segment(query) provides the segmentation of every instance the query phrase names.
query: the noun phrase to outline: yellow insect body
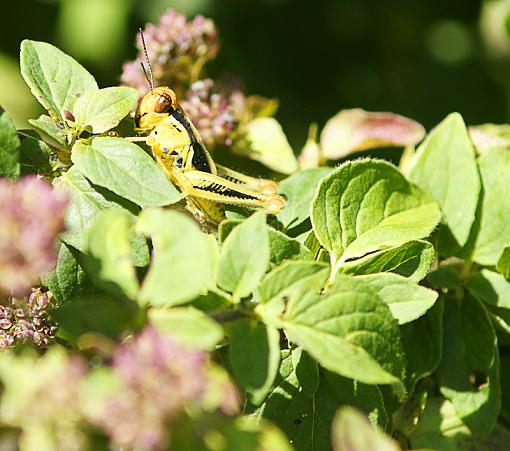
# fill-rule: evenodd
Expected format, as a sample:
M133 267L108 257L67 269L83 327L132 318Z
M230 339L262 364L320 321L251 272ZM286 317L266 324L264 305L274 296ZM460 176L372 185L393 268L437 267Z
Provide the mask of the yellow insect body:
M153 89L140 100L135 117L135 122L138 132L148 135L137 140L144 140L150 147L155 158L171 180L187 198L192 209L200 211L207 220L217 223L224 219L223 204L243 205L252 208L261 208L273 214L284 208L285 200L277 194L277 184L273 181L249 177L224 167L215 164L191 121L178 103L175 93L169 87L159 87Z

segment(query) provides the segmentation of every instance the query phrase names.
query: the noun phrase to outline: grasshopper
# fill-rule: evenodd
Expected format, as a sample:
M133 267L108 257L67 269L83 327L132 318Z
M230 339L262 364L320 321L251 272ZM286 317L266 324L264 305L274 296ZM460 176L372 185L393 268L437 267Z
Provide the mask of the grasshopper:
M198 215L208 221L217 224L225 219L224 204L230 204L265 210L272 215L285 208L285 199L277 194L278 186L274 181L250 177L216 164L203 143L198 132L192 122L179 104L175 92L168 87L154 87L154 79L143 36L141 33L143 47L148 68L148 74L142 62L142 68L151 90L140 100L135 113L135 130L140 136L128 138L133 141L144 141L150 148L155 159L170 179L186 198L191 212Z

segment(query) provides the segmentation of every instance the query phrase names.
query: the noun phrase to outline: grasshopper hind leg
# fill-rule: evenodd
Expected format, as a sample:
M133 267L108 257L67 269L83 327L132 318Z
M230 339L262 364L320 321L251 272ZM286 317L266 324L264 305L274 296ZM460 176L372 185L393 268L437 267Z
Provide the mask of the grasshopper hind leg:
M274 215L285 207L285 199L277 194L268 194L257 191L241 184L237 184L216 175L199 171L190 171L185 173L181 174L182 182L187 184L186 189L187 194L192 197L225 204L229 204L245 206L251 208L261 208Z
M229 168L219 165L215 165L217 166L218 176L219 176L233 183L243 186L252 190L257 191L264 194L278 194L278 184L272 180L262 179L251 177L235 171Z

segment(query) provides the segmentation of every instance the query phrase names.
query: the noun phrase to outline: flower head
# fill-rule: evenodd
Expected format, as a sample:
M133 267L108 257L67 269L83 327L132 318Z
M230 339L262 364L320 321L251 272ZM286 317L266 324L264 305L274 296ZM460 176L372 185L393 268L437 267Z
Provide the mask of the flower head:
M198 78L204 63L215 57L219 48L219 44L216 28L212 20L197 15L193 20L188 21L184 15L177 13L174 9L170 9L161 16L158 25L148 24L143 32L148 55L153 71L154 81L157 86L171 86L179 95L193 80ZM124 84L138 88L141 93L145 93L149 88L139 63L145 62L141 35L137 34L137 47L139 51L137 59L124 64L121 80Z
M168 425L187 405L199 403L206 386L206 371L207 355L202 352L186 350L171 339L161 334L152 327L147 327L131 341L119 347L113 356L113 371L123 386L122 390L108 399L102 411L93 413L91 421L105 429L112 440L117 446L147 450L167 449L169 439L168 434Z
M219 145L230 145L232 142L232 136L238 126L240 114L244 107L245 96L236 84L230 83L216 83L210 79L205 79L193 83L187 92L185 97L181 102L182 107L189 116L198 130L202 139L210 150Z
M31 286L35 284L43 273L50 271L55 263L56 257L54 244L57 236L64 228L64 210L67 204L67 198L63 194L54 191L49 183L32 176L28 176L17 182L13 182L7 179L0 179L0 292L20 297L30 292Z
M27 297L19 299L15 298L10 299L4 305L0 305L0 350L10 347L21 341L30 341L36 345L42 347L47 346L55 335L57 328L56 324L51 320L48 312L51 300L51 292L43 292L39 289L32 289L31 294Z

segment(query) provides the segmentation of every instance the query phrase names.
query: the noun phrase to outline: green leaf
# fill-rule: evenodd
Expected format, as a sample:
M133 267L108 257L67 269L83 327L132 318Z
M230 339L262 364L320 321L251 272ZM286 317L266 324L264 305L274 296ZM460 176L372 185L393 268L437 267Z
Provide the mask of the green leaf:
M313 259L313 256L309 249L298 241L267 225L269 235L270 255L270 262L274 265L278 265L286 260L302 260ZM220 242L223 242L231 231L241 222L241 220L231 219L226 219L220 225L218 231L218 235Z
M462 284L458 270L452 266L448 265L442 265L435 270L428 274L426 279L429 284L433 287L437 289L455 289L461 286Z
M506 279L510 279L510 247L507 246L503 251L498 261L496 266L499 273L500 272L505 278Z
M280 289L267 305L263 303L257 310L266 322L271 322L283 329L290 340L302 347L325 368L343 376L355 379L368 384L388 384L401 382L403 375L404 360L397 323L393 318L388 307L374 290L357 277L342 276L342 281L329 288L325 295L320 295L311 283L294 284L292 288Z
M457 414L452 403L444 398L433 398L428 401L423 415L410 436L410 441L413 449L433 449L439 451L464 451L468 450L485 451L504 451L508 449L508 444L510 440L510 431L497 424L491 434L487 436L473 435L467 426Z
M82 262L84 269L91 278L101 288L114 295L134 300L138 292L139 286L132 259L132 247L131 243L133 230L133 217L126 212L115 210L101 211L88 233L87 251L83 257Z
M475 152L463 120L460 114L452 113L432 131L424 142L419 147L409 173L409 178L426 192L432 195L440 205L446 225L460 247L464 246L467 241L475 216L480 189L480 182L476 162Z
M19 147L20 169L21 175L32 174L37 174L49 176L53 175L53 168L51 162L52 157L54 153L48 145L41 140L30 137L25 137L22 141Z
M350 405L358 407L367 413L372 420L384 427L387 420L382 397L378 387L365 385L361 383L346 379L320 368L318 374L319 383L312 393L303 389L301 376L309 372L302 367L308 365L309 357L299 348L290 351L282 351L282 359L276 384L264 403L254 414L259 418L267 418L279 426L298 450L330 450L330 426L338 405Z
M510 221L507 216L510 209L510 186L505 179L510 170L510 152L505 149L493 149L483 154L479 160L479 165L483 189L483 195L481 205L481 214L478 234L475 241L472 259L482 265L496 265L505 247L510 241Z
M284 209L275 216L283 225L287 229L298 226L310 216L310 205L317 186L321 178L332 172L332 168L316 168L297 172L279 183L279 188L280 194L286 198L286 205Z
M267 274L257 289L256 296L260 303L277 303L279 298L284 298L310 290L311 291L319 292L324 285L329 274L329 266L323 263L310 261L290 261L284 263Z
M343 110L328 120L321 133L320 142L323 155L329 159L338 159L343 158L355 152L379 147L400 146L413 146L423 139L425 131L420 124L412 120L396 114L385 112L368 112L356 107L356 109Z
M350 274L358 274L358 275L392 271L407 277L414 282L418 282L425 277L435 256L434 248L432 244L426 241L414 240L403 244L403 245L375 252L364 257L343 263L338 269L339 273Z
M234 299L238 300L249 295L256 287L268 268L270 255L268 231L266 225L264 212L257 212L240 224L231 232L222 245L219 262L217 277L218 285L223 289L233 294Z
M260 162L269 168L282 173L287 174L295 172L298 168L298 164L290 145L281 126L276 119L268 117L260 117L253 120L246 124L242 130L244 139L236 143L236 150L240 153Z
M138 146L124 139L109 137L96 137L89 143L80 141L75 144L72 151L72 161L79 168L81 172L95 184L104 187L129 200L139 205L148 206L162 206L172 204L180 200L182 196L169 181L162 169L157 165L151 157Z
M395 441L375 428L362 413L351 407L343 407L338 410L333 421L332 430L333 451L400 451L401 449Z
M226 311L228 312L233 306L232 301L228 294L223 292L220 290L211 289L207 293L200 295L193 300L190 305L201 311L202 311L210 315Z
M70 248L65 243L61 243L59 247L55 268L49 273L42 278L43 285L50 289L53 295L54 305L58 307L72 301L78 297L84 286L86 279L85 274Z
M1 106L0 108L0 177L7 177L15 179L20 176L19 153L19 149L20 141L18 137L16 129L10 117Z
M501 308L510 309L510 282L506 280L504 276L488 269L484 269L479 272L471 274L466 281L466 286L477 299L495 307Z
M250 401L253 405L259 405L264 399L271 388L278 372L280 357L280 336L277 330L253 320L237 320L228 326L230 344L228 354L232 372L237 382L248 392Z
M95 134L103 133L117 126L123 118L129 114L136 104L139 94L137 90L133 88L121 86L122 87L112 87L86 93L78 98L72 111L75 118L75 127L88 131Z
M412 281L400 275L387 273L376 274L361 276L357 276L357 279L374 290L383 302L387 304L394 318L398 321L399 325L405 324L415 320L425 314L427 310L431 308L437 300L438 294L437 292L418 285ZM338 276L335 280L332 290L346 282L346 278L350 278L350 276Z
M36 128L36 130L44 133L58 144L64 147L67 147L66 135L63 130L64 129L59 128L55 122L50 116L43 114L37 119L28 119L29 124Z
M487 123L475 126L469 126L468 129L470 137L478 153L482 154L491 149L496 148L510 148L510 124L497 124Z
M499 357L496 334L490 316L482 304L474 298L466 295L460 304L455 298L445 298L443 354L443 359L437 371L437 376L442 394L453 403L456 413L467 426L473 434L489 434L496 423L501 407L501 388L499 378Z
M172 445L175 449L182 450L205 451L219 450L230 451L293 451L294 449L285 436L280 430L268 421L263 419L257 420L251 417L240 416L236 418L214 418L213 422L205 423L195 422L196 431L190 432L188 428L182 430L172 430ZM198 443L197 437L204 439L204 445ZM209 428L204 434L204 426Z
M24 40L21 44L20 64L22 76L36 98L52 116L60 122L65 123L64 111L72 111L73 107L79 96L91 91L97 91L98 87L94 77L72 58L50 44L43 42Z
M313 255L308 248L295 239L289 237L283 233L268 226L270 250L270 262L276 266L287 260L304 260L313 259Z
M211 271L214 257L208 238L191 219L180 213L158 209L144 209L140 215L136 227L137 231L151 237L153 245L152 263L142 285L138 300L141 305L173 306L190 302L198 295L205 292L211 284L212 276Z
M149 322L156 327L159 331L172 337L187 347L201 350L214 351L217 345L223 338L224 332L222 327L198 309L191 307L178 307L169 309L163 308L150 308L148 314Z
M420 239L429 235L440 220L441 215L438 206L432 198L407 181L397 168L386 162L367 159L344 163L332 173L322 179L312 203L312 222L315 233L322 246L327 249L339 266L347 260L361 257L369 253L400 245L412 240Z
M70 302L51 312L53 317L59 325L58 335L66 339L75 341L84 334L99 334L114 339L141 327L143 317L136 303L131 301L114 297L88 284L83 293Z
M91 184L75 166L63 175L56 185L57 189L62 189L66 191L71 198L70 203L67 209L66 222L66 232L60 236L64 242L82 252L86 252L88 230L91 227L100 211L110 209L121 209L134 215L138 214L139 208L128 201L117 196L113 193L109 191Z
M404 325L400 328L403 346L407 358L406 385L409 393L413 392L417 382L421 379L428 376L433 373L441 362L442 355L443 333L443 314L444 308L442 299L440 299L425 315L410 323Z

